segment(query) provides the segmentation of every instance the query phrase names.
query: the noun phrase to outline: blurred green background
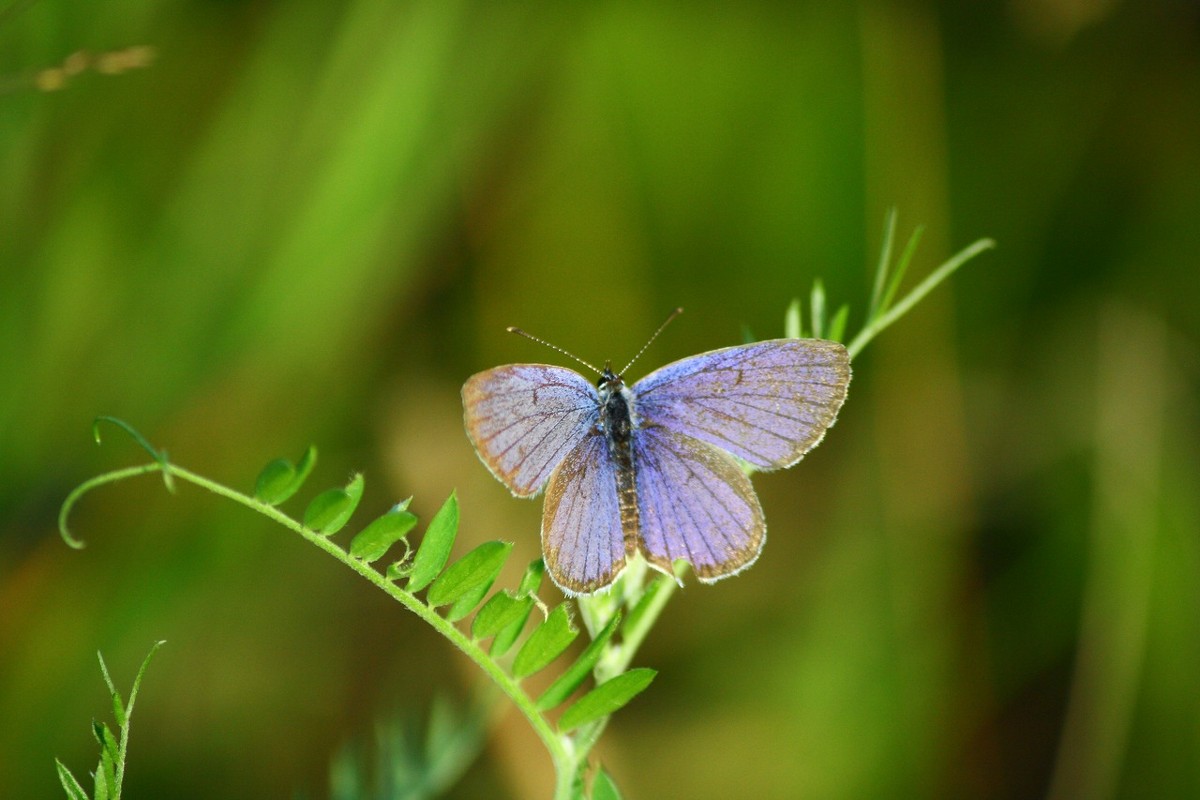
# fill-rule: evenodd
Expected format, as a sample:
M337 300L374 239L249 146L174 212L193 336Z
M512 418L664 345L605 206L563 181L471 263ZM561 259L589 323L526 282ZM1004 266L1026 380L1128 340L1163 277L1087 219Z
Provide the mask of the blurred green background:
M464 514L458 552L486 538L514 539L518 564L536 557L540 503L514 501L477 461L462 431L459 386L470 373L505 362L563 360L503 330L516 324L594 361L629 358L672 306L687 308L630 376L691 353L781 333L785 306L821 276L835 304L851 301L858 330L887 208L899 207L901 236L928 225L913 271L918 277L981 235L1000 243L866 350L837 428L798 468L755 478L772 530L763 558L742 577L677 595L637 661L662 671L655 685L616 718L598 751L628 797L1200 797L1200 408L1200 278L1200 14L1195 3L1020 0L993 2L475 4L456 2L39 2L0 11L0 795L59 797L54 756L85 777L97 753L87 725L111 714L94 655L100 649L123 690L154 640L167 640L146 677L133 726L127 797L323 797L332 754L350 741L370 742L377 721L427 713L433 694L463 699L479 676L416 619L285 531L188 485L173 497L151 476L86 497L72 520L88 549L71 552L53 530L59 503L77 482L145 457L114 429L97 449L88 428L98 413L124 417L183 465L247 490L264 461L317 443L323 455L307 494L364 469L368 488L359 524L406 495L426 519L457 486ZM507 712L453 797L548 797L549 761L517 713ZM95 57L150 46L154 62L122 71ZM83 72L46 73L82 49Z

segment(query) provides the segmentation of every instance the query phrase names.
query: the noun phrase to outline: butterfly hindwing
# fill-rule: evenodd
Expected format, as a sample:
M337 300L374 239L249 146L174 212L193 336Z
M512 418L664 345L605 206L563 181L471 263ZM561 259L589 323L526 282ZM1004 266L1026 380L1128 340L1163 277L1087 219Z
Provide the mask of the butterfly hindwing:
M850 376L849 355L840 343L814 339L779 339L721 349L677 361L651 373L633 386L637 412L644 426L658 425L720 447L760 468L775 469L792 465L820 441L844 401Z
M673 561L682 558L691 563L698 578L708 583L736 573L753 563L762 549L766 533L762 509L747 476L729 454L689 436L653 425L637 431L634 443L642 553L650 563L671 575Z
M462 391L465 424L469 436L482 461L517 497L529 497L537 494L554 469L598 422L598 396L594 386L573 370L545 365L525 364L503 366L473 375L464 385Z
M584 437L550 476L544 504L542 527L542 548L547 569L556 585L571 595L592 593L610 584L625 564L626 556L621 526L614 461L609 452L607 441L602 433L594 432Z

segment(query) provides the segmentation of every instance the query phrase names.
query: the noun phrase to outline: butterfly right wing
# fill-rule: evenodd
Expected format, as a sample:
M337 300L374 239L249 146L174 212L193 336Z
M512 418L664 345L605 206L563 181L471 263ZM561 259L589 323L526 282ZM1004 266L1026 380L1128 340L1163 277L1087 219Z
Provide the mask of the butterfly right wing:
M733 575L754 563L765 543L766 527L761 506L748 478L731 455L716 447L659 425L638 429L634 441L640 528L640 549L649 563L669 575L673 575L673 563L680 558L688 561L701 581L708 583Z
M537 494L566 455L597 427L599 419L599 399L596 389L580 375L569 369L546 365L525 364L503 366L476 374L466 381L462 390L465 427L478 455L488 469L518 497L531 497Z

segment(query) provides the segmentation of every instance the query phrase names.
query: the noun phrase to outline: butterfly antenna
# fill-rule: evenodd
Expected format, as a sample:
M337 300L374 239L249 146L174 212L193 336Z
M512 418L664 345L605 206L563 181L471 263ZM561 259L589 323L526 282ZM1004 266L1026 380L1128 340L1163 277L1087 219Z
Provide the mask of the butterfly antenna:
M523 330L516 327L510 326L506 331L519 335L548 347L570 358L600 375L604 375L601 371L589 363L562 348L550 343Z
M681 307L676 307L668 316L646 343L621 371L622 376L632 365L648 348L671 321L672 321L684 311Z

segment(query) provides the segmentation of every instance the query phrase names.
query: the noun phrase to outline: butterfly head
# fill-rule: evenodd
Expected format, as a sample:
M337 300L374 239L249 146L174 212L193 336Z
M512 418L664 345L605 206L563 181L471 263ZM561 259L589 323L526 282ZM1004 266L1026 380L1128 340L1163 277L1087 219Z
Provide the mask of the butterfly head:
M598 382L598 391L600 403L600 427L610 437L622 441L628 440L631 430L634 425L632 392L625 386L622 376L612 372L611 363L607 362Z
M624 386L623 375L618 374L613 371L611 361L605 363L605 367L600 373L600 377L597 382L597 388L604 394L618 393Z

